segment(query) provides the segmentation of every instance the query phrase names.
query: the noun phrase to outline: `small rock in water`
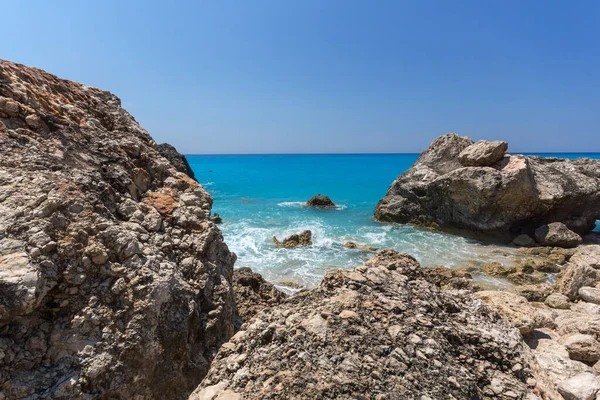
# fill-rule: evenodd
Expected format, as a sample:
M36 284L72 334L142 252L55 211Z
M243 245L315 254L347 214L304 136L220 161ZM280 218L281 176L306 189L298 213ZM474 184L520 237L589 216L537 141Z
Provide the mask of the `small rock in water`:
M582 243L582 238L576 233L572 231L564 224L560 222L555 222L539 227L535 232L536 240L541 244L547 246L554 246L568 248L572 248L576 247Z
M210 220L216 224L218 224L222 223L222 218L218 213L214 213L212 217L209 218Z
M330 198L326 196L319 194L318 194L307 201L306 206L313 207L336 207L336 206Z
M310 230L306 230L299 234L293 234L287 238L286 237L283 241L279 241L274 235L273 240L274 244L279 247L292 248L312 245L312 233Z
M565 400L593 400L596 398L596 394L600 391L600 380L593 373L584 372L564 381L559 385L558 390Z
M344 247L351 249L357 249L359 250L372 252L378 250L378 248L374 246L365 245L361 245L351 241L347 241L344 245Z
M600 306L600 288L588 287L581 287L578 292L579 296L585 301L590 303L599 304Z

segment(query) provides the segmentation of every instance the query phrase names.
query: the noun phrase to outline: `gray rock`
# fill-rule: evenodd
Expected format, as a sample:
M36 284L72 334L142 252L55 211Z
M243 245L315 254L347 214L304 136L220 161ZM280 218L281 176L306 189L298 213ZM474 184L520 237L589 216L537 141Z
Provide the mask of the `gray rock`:
M595 400L597 394L600 390L600 381L596 375L586 372L587 373L582 373L564 381L559 385L558 390L565 400Z
M557 309L570 309L572 303L570 302L568 297L560 293L552 293L545 299L544 303L549 307Z
M173 165L177 171L184 173L196 181L195 175L188 162L185 156L181 154L177 151L175 147L167 143L163 143L161 144L156 144L155 149Z
M582 243L582 239L580 235L572 231L564 224L560 222L555 222L539 227L535 232L535 237L538 242L539 243L545 246L561 247L566 248L573 248Z
M600 305L600 288L588 287L581 287L578 291L579 297L583 300L587 302L596 304Z
M580 361L593 363L600 360L600 344L592 335L574 334L564 339L563 343L569 353L571 359Z
M566 269L561 274L556 284L556 290L573 300L577 299L579 295L578 292L581 287L591 287L595 286L597 282L600 282L600 270L599 266L600 252L600 245L590 245L578 248L577 252L572 256Z
M522 235L519 235L513 239L512 243L518 246L525 247L532 247L535 245L535 241L528 235L524 234L520 234Z
M483 167L492 165L503 158L508 148L508 143L503 141L491 141L481 140L464 149L458 156L458 158L461 164L466 167Z
M298 234L293 234L286 238L282 241L280 241L275 237L273 237L273 241L275 245L279 247L292 248L307 246L312 245L312 233L310 230L306 230Z
M264 308L274 306L283 302L287 296L272 284L268 282L259 274L254 272L249 267L242 267L233 271L233 288L235 295L238 314L243 321L247 321Z
M234 255L227 248L217 227L208 221L213 200L200 185L181 172L157 152L153 139L121 106L120 100L109 92L58 78L41 70L0 60L0 251L0 397L4 399L89 398L153 399L186 397L203 378L216 351L234 332L235 303L231 284Z
M508 155L492 166L464 168L459 161L459 154L474 143L471 139L453 134L447 134L435 139L409 170L400 175L390 186L386 195L376 206L374 215L377 220L387 222L412 223L470 235L493 236L509 240L522 233L531 235L540 225L555 222L562 222L579 235L592 231L600 209L600 160L584 159L573 160L513 155Z

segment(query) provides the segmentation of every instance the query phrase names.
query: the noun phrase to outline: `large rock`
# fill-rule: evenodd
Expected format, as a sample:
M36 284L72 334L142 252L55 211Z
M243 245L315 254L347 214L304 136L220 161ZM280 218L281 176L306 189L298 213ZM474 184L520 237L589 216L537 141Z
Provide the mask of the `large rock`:
M310 207L314 207L323 208L321 207L329 208L336 207L335 203L327 196L319 194L311 198L306 202L306 206Z
M561 274L556 284L556 290L573 300L577 299L579 295L579 290L583 287L594 287L600 280L600 245L581 246L571 258L568 265Z
M600 379L595 375L589 372L585 372L564 381L559 387L558 390L565 400L595 400L597 392L600 392Z
M167 143L163 143L161 144L156 144L155 149L173 165L177 171L184 173L191 178L196 180L195 175L188 162L185 156L177 151L175 147Z
M537 242L545 246L553 246L567 248L574 248L581 244L582 240L581 236L571 230L564 224L560 222L555 222L539 227L535 232L535 237Z
M600 343L592 335L574 334L565 338L563 343L569 353L571 359L580 361L593 363L600 360Z
M526 399L529 391L525 382L530 375L527 368L528 352L524 351L519 332L494 312L464 291L445 292L426 280L426 276L413 257L385 249L365 265L351 270L337 270L326 275L319 288L293 295L284 303L259 313L244 325L229 342L223 345L212 365L208 375L189 399L366 399L468 399Z
M534 329L542 326L542 320L534 308L529 303L527 299L515 293L500 291L490 291L481 291L474 294L474 296L482 301L496 310L505 318L513 324L519 330L522 335L526 335L532 332Z
M578 294L581 299L587 302L598 304L600 305L600 288L588 287L583 286L585 287L581 287L578 291Z
M573 160L514 155L508 155L493 165L481 167L464 167L459 160L459 154L473 144L471 139L448 133L436 139L409 170L400 175L390 186L386 195L375 208L374 217L380 221L418 224L473 235L501 237L510 240L520 234L532 235L539 226L554 222L561 222L579 235L594 230L596 220L600 217L600 160L582 159Z
M461 165L466 167L489 166L501 160L504 156L508 148L508 143L503 141L491 141L481 140L465 148L458 156Z
M285 300L286 295L272 284L268 282L259 274L253 272L248 266L233 270L233 288L235 295L238 314L243 321L247 321L264 308L271 307L281 303Z
M40 70L0 60L0 332L0 397L7 399L76 398L152 399L185 397L200 382L218 348L233 334L235 306L231 284L234 256L227 248L217 227L208 218L213 200L198 183L176 169L157 152L153 138L121 107L120 99L108 92L61 79Z

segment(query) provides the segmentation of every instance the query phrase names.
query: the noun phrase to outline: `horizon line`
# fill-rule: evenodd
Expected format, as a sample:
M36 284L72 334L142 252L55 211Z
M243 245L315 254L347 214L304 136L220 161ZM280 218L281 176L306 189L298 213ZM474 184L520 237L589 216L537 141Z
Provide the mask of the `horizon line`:
M328 153L322 152L324 153L181 153L185 156L253 156L258 155L262 156L269 155L419 155L424 152L371 152L357 153L353 152L343 153ZM508 154L562 154L600 154L600 151L569 151L565 152L551 151L515 151Z

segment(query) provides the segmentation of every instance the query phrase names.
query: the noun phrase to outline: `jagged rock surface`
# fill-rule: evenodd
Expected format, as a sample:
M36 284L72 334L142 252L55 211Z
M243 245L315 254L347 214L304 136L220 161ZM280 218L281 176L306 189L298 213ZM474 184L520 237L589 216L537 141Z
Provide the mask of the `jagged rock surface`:
M308 246L312 245L312 233L310 230L306 230L298 234L293 234L286 238L280 241L275 237L273 237L273 241L275 245L279 247L290 248L294 248L299 247Z
M272 307L283 302L287 296L272 284L268 282L259 274L253 272L248 266L233 270L233 287L235 295L238 314L243 321L247 321L264 308Z
M195 175L188 162L185 156L177 151L175 147L167 143L160 144L156 144L155 149L173 165L177 171L184 173L196 181Z
M327 196L319 194L318 194L307 201L306 206L311 207L324 207L329 208L336 207L335 203Z
M448 230L461 230L467 233L476 233L511 239L523 233L533 236L533 232L542 225L554 222L562 222L570 229L580 234L591 231L600 215L600 160L584 159L573 160L513 155L507 155L500 161L490 166L480 167L464 167L459 161L459 154L473 144L471 139L453 134L446 134L436 139L409 170L400 175L390 186L386 195L375 208L375 219L382 221L408 223L438 227Z
M158 399L166 396L175 399L187 396L207 372L212 357L233 332L235 306L231 284L234 256L227 248L217 227L208 220L213 200L198 183L178 171L157 152L151 136L121 107L120 100L111 93L56 77L40 70L0 60L0 391L5 399L88 398Z
M426 280L427 276L413 257L390 250L384 250L361 267L350 270L340 270L327 274L319 288L294 295L282 304L259 313L242 327L228 343L224 344L214 361L208 375L190 399L402 399L440 399L444 398L523 399L529 395L528 385L527 356L518 331L494 312L464 291L443 291Z

